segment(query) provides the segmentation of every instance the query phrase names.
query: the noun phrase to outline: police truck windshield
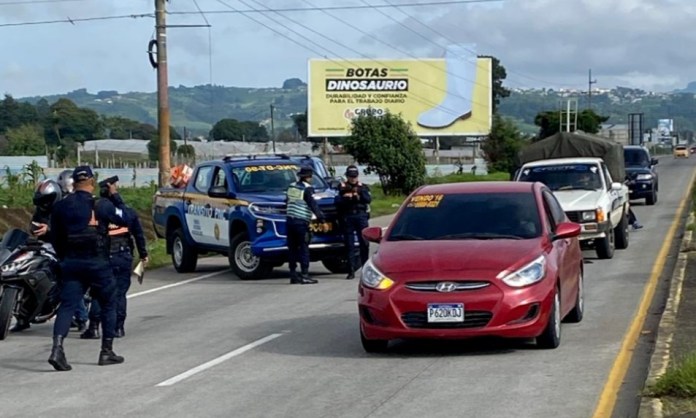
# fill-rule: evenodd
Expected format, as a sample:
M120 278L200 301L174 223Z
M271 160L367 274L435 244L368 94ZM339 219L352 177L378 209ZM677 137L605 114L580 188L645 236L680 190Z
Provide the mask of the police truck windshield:
M231 168L234 175L237 189L240 193L266 193L271 192L276 193L286 191L290 184L298 180L297 173L299 170L299 166L294 164L262 164ZM315 174L313 178L312 184L315 190L322 190L326 188L325 182Z
M521 173L519 180L530 182L539 182L543 183L553 191L572 190L598 190L602 188L602 182L599 173L599 167L593 164L567 164L565 165L555 165L531 167L524 169Z

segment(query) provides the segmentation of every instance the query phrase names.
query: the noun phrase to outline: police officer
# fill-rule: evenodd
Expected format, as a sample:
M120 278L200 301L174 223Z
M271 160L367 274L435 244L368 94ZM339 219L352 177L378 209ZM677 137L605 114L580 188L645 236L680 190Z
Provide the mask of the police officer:
M287 190L287 196L286 200L287 206L287 243L289 251L290 284L314 284L318 281L310 278L308 273L309 263L309 244L311 237L309 226L314 215L320 222L324 222L324 216L313 197L314 191L312 185L313 169L309 167L301 167L298 173L298 182L291 184ZM298 261L301 269L301 273L298 277L296 270Z
M116 325L115 338L125 337L124 323L126 318L127 300L126 296L131 284L131 270L133 263L133 239L141 260L147 264L148 258L146 243L141 223L135 210L124 205L120 195L116 194L110 195L110 178L99 183L101 199L96 203L100 205L103 200L109 200L117 207L124 207L128 220L128 227L119 226L114 224L108 224L108 234L110 238L110 260L116 282ZM89 317L90 321L89 328L81 335L81 339L94 339L99 338L99 328L101 308L97 300L93 300L90 308ZM114 181L114 187L118 184Z
M109 239L106 226L111 223L121 226L127 226L127 217L123 212L108 201L96 206L93 195L95 180L90 166L79 166L73 171L74 193L56 203L51 217L50 228L53 234L53 245L59 259L62 278L61 302L54 325L52 350L48 361L57 371L69 371L72 367L68 364L63 347L63 341L69 331L71 319L87 288L90 287L95 297L102 307L102 344L98 362L99 366L123 363L124 358L115 354L113 350L116 317L115 306L115 281L109 261ZM113 185L110 189L110 194L115 194L116 190Z
M336 198L336 202L342 226L342 231L344 238L344 244L346 248L349 267L349 272L346 279L353 279L357 270L368 260L369 254L369 244L362 236L362 230L368 227L369 211L369 205L371 202L371 194L368 186L359 181L359 171L356 165L351 165L347 167L345 174L347 181L341 183L339 190L339 194ZM355 234L359 243L359 250L355 246Z

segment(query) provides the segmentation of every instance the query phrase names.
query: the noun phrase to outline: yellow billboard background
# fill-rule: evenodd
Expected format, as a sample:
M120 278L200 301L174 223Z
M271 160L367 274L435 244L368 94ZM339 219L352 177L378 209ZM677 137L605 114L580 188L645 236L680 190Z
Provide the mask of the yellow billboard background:
M483 136L489 134L492 121L492 60L488 58L477 58L475 78L472 74L447 73L445 58L439 59L405 60L335 60L315 59L309 60L308 89L308 136L317 137L350 136L351 118L369 111L381 113L387 110L394 114L401 114L419 136ZM454 123L438 128L419 125L419 116L438 106L442 107L449 116L462 114L460 118L450 117ZM456 98L448 97L453 82L472 83L471 98L467 97L470 108L455 103L463 101L464 94L455 94ZM338 86L344 90L326 90ZM387 90L375 91L385 86Z

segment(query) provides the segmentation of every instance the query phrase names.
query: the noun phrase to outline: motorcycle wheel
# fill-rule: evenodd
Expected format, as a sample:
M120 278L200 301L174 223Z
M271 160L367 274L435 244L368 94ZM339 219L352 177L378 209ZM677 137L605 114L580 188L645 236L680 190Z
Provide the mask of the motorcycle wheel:
M17 301L17 297L19 290L15 288L5 288L0 298L0 340L4 340L8 336L13 312Z

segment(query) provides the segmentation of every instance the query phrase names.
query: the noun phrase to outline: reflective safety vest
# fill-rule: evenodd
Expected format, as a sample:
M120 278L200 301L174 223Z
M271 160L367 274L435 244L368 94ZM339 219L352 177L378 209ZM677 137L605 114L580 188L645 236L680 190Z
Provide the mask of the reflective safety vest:
M304 200L304 192L307 186L305 183L298 183L291 184L287 191L287 212L286 210L287 217L298 219L310 222L312 218L312 212L310 208Z

